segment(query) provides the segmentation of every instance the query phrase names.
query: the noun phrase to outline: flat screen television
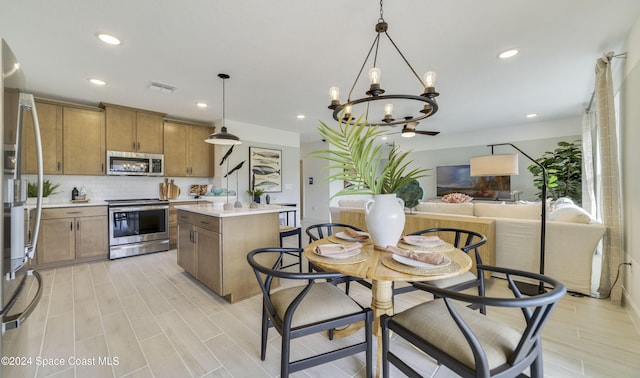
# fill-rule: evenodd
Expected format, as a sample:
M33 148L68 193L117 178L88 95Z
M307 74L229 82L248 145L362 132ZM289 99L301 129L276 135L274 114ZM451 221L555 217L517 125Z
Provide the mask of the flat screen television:
M453 166L440 166L436 167L436 176L437 196L440 197L453 192L463 193L477 199L511 199L510 176L484 176L472 177L470 174L470 165L455 165Z

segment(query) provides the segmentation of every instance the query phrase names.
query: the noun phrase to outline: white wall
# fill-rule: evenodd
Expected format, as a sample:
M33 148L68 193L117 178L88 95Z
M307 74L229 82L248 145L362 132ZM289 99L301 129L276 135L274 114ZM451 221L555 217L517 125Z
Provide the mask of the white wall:
M419 180L425 192L424 199L436 198L436 167L439 166L468 164L471 157L491 154L491 149L485 145L463 147L414 152L411 156L420 167L431 169L429 176ZM510 146L498 146L493 149L496 154L517 154L519 161L519 174L511 177L511 191L518 190L522 192L520 196L521 200L535 201L538 190L533 184L534 177L527 168L532 162ZM571 142L581 138L579 134L566 136L514 142L513 144L535 159L539 157L546 151L552 151L556 148L559 141Z
M623 261L632 263L632 267L624 267L623 285L624 305L640 331L640 232L640 200L638 200L638 189L640 185L637 164L640 159L640 150L637 145L640 140L640 109L638 105L640 101L640 17L636 22L630 33L627 44L627 55L625 67L625 76L622 87L621 96L621 111L622 169L624 225L624 254Z

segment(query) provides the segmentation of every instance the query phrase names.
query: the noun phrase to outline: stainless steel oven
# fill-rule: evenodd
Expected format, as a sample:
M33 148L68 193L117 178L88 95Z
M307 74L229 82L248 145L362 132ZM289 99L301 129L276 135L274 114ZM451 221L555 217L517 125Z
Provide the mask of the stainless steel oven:
M157 199L129 199L127 200L108 200L109 216L109 231L110 259L114 259L148 253L164 251L169 250L169 228L168 224L169 202Z

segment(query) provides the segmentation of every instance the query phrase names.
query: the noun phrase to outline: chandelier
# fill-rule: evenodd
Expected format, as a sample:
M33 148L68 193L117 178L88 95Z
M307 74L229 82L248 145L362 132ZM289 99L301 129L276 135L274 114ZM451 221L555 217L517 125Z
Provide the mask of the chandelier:
M431 116L437 112L438 105L435 99L439 94L435 89L436 74L432 71L426 72L422 80L388 34L388 23L383 20L383 4L380 0L380 16L375 28L377 34L352 86L346 102L340 104L339 95L339 87L330 87L330 97L331 103L328 108L333 110L333 119L354 125L357 121L353 115L354 105L366 106L366 110L357 114L366 114L368 125L373 126L383 125L388 126L417 122ZM377 65L378 51L381 35L386 36L423 88L423 93L418 95L408 94L385 94L385 90L381 86L381 70ZM373 65L369 72L369 78L370 86L365 97L352 99L352 93L370 57L373 51ZM402 114L398 119L394 119L393 111L394 105L401 101L403 105L408 101L418 102L418 105L412 104L416 109L416 115ZM370 105L375 104L384 104L383 111L379 112L381 118L378 122L369 120Z

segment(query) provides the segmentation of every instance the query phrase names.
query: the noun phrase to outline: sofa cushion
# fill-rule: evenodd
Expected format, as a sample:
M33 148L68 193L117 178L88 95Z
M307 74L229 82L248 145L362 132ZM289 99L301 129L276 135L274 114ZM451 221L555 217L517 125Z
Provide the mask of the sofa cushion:
M524 204L502 204L484 203L476 202L474 205L474 215L478 217L506 218L527 219L533 219L540 220L541 214L541 207L540 203Z
M474 205L471 203L457 203L435 202L421 202L416 206L415 211L420 212L439 213L461 215L474 216Z
M590 223L594 220L589 213L585 210L576 205L564 205L555 209L548 215L548 220L552 221L556 221L578 223L582 223L586 224Z

